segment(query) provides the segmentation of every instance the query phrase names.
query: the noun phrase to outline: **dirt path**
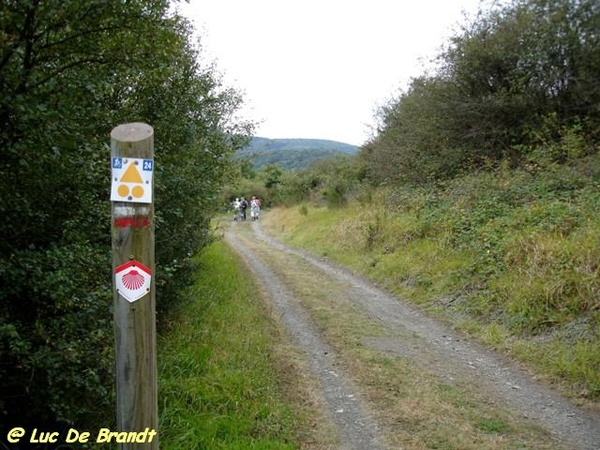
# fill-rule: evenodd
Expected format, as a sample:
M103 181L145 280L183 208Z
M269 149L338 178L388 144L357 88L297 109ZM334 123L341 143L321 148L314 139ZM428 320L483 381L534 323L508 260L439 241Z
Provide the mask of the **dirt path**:
M254 274L267 289L273 302L296 345L304 351L312 372L318 379L332 420L339 432L342 449L384 449L392 441L389 428L376 423L373 412L378 407L367 399L363 389L356 384L348 370L352 363L334 364L340 357L324 338L323 331L317 328L309 310L297 297L296 291L265 255L277 253L278 258L299 258L327 277L346 287L343 293L345 299L370 320L377 322L390 332L383 337L371 337L363 344L377 352L399 356L413 364L434 373L446 382L469 387L474 397L499 408L510 410L517 420L534 424L548 430L557 447L585 450L600 450L600 419L597 415L574 406L556 393L531 378L528 374L506 359L475 344L462 340L452 331L425 316L369 282L330 262L298 250L289 248L264 234L257 223L234 223L226 233L226 240L246 261ZM331 299L340 294L331 292ZM276 264L281 268L283 259Z

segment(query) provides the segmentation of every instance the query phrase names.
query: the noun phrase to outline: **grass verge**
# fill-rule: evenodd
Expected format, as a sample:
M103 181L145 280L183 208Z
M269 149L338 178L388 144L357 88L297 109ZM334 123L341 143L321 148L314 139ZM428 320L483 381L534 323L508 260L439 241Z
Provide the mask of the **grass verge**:
M200 269L188 300L184 301L160 337L158 343L160 434L161 447L171 449L211 449L273 449L282 450L299 448L297 441L297 413L288 404L280 380L285 380L280 349L275 347L282 340L277 327L273 325L254 283L242 264L223 243L217 242L206 249L199 257Z

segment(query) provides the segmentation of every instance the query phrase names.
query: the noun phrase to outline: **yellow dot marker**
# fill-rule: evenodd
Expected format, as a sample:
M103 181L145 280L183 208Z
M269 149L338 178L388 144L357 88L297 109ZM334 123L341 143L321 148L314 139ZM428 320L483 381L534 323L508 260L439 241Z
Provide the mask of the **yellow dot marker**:
M144 193L144 191L143 187L139 186L134 186L132 189L132 196L136 198L140 198L143 197Z

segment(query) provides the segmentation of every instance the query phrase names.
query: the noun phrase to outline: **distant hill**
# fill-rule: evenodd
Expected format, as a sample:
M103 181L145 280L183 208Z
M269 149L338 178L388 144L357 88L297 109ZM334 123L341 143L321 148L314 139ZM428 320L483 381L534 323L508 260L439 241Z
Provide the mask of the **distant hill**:
M317 139L271 139L260 137L253 137L249 145L237 153L236 157L249 159L253 164L256 169L271 164L277 165L287 170L303 169L320 160L333 157L337 155L354 155L360 147L336 141Z

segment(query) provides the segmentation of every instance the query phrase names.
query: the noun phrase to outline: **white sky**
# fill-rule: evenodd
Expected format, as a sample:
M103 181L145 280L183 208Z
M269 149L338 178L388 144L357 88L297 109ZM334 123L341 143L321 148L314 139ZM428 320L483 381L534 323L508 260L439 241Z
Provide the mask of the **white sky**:
M215 62L227 85L235 88L243 94L245 105L241 115L257 123L255 135L270 138L306 138L329 139L356 145L362 145L371 135L376 108L408 85L410 78L424 74L424 64L436 55L458 24L463 22L463 12L475 13L480 0L190 0L180 4L179 11L193 23L201 38L203 58Z

